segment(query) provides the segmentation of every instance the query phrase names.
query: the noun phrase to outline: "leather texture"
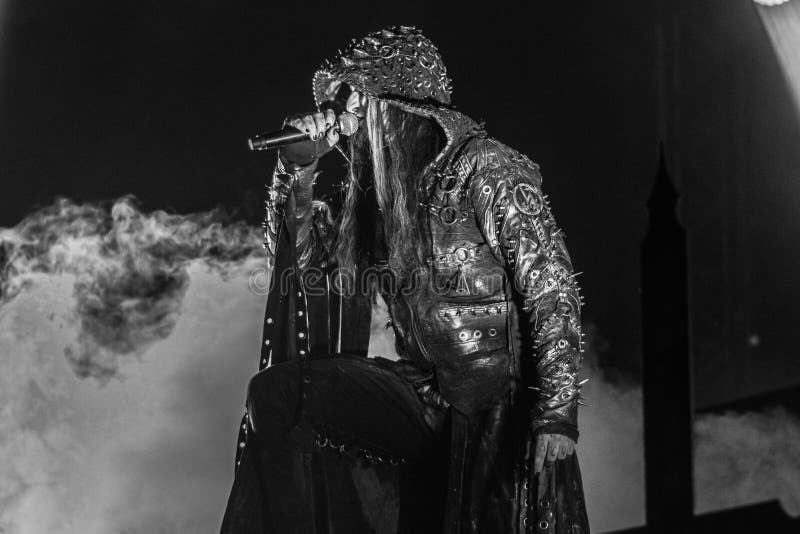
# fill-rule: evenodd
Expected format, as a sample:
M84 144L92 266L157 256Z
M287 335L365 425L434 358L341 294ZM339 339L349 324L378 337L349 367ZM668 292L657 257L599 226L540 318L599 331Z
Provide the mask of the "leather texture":
M447 143L426 170L428 188L426 242L428 249L427 267L412 292L384 292L401 361L392 364L397 373L410 378L427 377L419 392L450 411L450 442L446 500L441 531L447 534L532 533L584 534L589 532L577 453L546 467L541 479L533 473L533 447L538 433L560 433L577 440L582 342L579 287L566 245L543 190L540 168L527 157L490 137L480 124L449 106L449 81L437 51L434 57L425 41L414 54L418 30L405 27L372 34L363 42L357 41L314 76L317 105L333 95L336 84L345 83L403 109L436 120ZM313 183L316 162L301 169L287 169L279 164L269 185L264 230L268 255L275 270L291 268L284 296L269 294L260 369L277 361L307 357L314 347L348 346L351 352L367 351L362 329L349 327L348 298L333 295L336 268L332 252L336 237L331 208L292 186ZM422 57L436 60L435 77L428 68L421 76L435 86L430 95L413 92L414 77L394 74ZM238 461L247 461L246 434L240 434ZM304 273L323 273L316 286L303 280ZM251 473L236 471L245 488ZM366 309L355 315L363 326ZM326 311L314 316L313 309Z
M578 379L583 341L580 320L581 296L562 230L558 228L543 189L539 167L523 155L487 136L472 120L462 114L425 105L402 103L403 108L434 118L448 135L448 143L429 171L431 192L428 204L429 268L420 275L414 294L385 293L400 356L426 368L435 368L443 397L465 414L475 413L508 392L512 380L537 392L537 400L530 410L534 429L565 434L577 440L577 409L581 390ZM327 268L335 263L331 254L335 231L329 207L316 200L307 214L299 214L297 254L300 269ZM275 217L267 216L267 249L274 250L276 233L269 224ZM278 169L272 184L286 183ZM514 334L520 334L522 346L514 347ZM519 319L516 325L509 312L513 307ZM273 186L271 196L281 196ZM316 172L309 168L298 172Z
M547 468L549 508L542 507L538 477L532 476L530 450L538 433L561 433L577 439L578 374L581 360L580 295L565 241L543 193L539 167L524 156L488 136L474 121L456 111L431 105L395 101L405 109L434 118L446 133L447 145L429 170L428 237L430 250L428 268L412 294L384 292L401 361L396 364L399 373L434 372L436 390L454 412L450 439L455 445L450 458L449 498L443 533L510 532L560 532L580 533L589 532L576 454ZM326 205L315 201L307 213L298 215L296 254L300 270L336 267L331 253L335 235L332 213ZM274 250L275 244L267 231L267 248ZM277 173L274 184L283 183Z

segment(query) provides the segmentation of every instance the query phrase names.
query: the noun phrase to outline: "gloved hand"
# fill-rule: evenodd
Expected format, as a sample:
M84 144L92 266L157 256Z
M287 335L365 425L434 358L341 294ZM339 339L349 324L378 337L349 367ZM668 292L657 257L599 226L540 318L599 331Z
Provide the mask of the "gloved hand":
M310 136L310 140L289 145L281 148L279 154L287 170L293 171L300 167L305 167L315 162L321 157L329 152L339 141L339 133L333 126L336 119L336 114L328 108L325 112L289 116L284 120L284 127L289 126L306 133Z

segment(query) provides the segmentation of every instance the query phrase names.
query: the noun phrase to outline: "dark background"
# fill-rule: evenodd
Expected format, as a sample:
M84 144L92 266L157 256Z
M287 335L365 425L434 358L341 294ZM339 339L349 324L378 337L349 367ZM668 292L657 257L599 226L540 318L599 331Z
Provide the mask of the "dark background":
M312 109L311 75L321 62L352 38L391 24L418 25L439 46L454 82L454 104L469 115L486 121L489 133L525 153L541 165L553 209L565 233L587 302L583 320L597 324L601 364L621 379L638 375L640 354L639 243L648 223L645 203L656 172L660 142L664 142L669 168L683 197L679 215L689 231L692 328L698 407L705 408L800 383L794 320L798 297L800 166L798 115L777 59L751 0L706 0L447 3L357 2L317 5L306 2L142 2L6 0L0 15L0 226L12 226L28 213L62 195L80 201L104 201L133 193L144 208L187 213L222 206L255 224L260 219L263 184L274 157L248 153L244 140L253 133L278 128L285 114Z

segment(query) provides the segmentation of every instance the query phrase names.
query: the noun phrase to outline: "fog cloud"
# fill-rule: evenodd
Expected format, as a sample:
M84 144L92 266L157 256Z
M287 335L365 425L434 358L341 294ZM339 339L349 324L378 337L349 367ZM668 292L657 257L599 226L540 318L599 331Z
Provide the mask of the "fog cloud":
M248 377L256 370L264 297L250 290L251 275L263 268L264 260L257 231L239 224L224 224L216 213L183 216L140 212L132 199L122 199L108 208L62 202L29 216L15 228L0 229L0 258L4 263L0 309L0 533L195 533L217 531L232 479L235 442ZM779 497L787 510L798 514L800 487L800 424L784 411L700 417L697 422L697 509L703 511ZM643 473L640 390L613 384L595 366L590 344L584 375L592 378L585 390L590 405L581 411L580 456L592 525L597 533L643 522ZM372 354L391 355L394 343L379 309L373 320Z

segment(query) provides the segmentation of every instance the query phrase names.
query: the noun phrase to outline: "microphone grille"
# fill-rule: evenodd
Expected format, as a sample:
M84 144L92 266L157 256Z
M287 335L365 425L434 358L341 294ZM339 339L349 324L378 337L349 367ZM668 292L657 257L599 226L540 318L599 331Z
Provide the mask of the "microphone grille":
M339 125L339 133L346 136L350 136L356 132L359 127L358 118L355 114L348 112L344 112L340 114L337 120Z

